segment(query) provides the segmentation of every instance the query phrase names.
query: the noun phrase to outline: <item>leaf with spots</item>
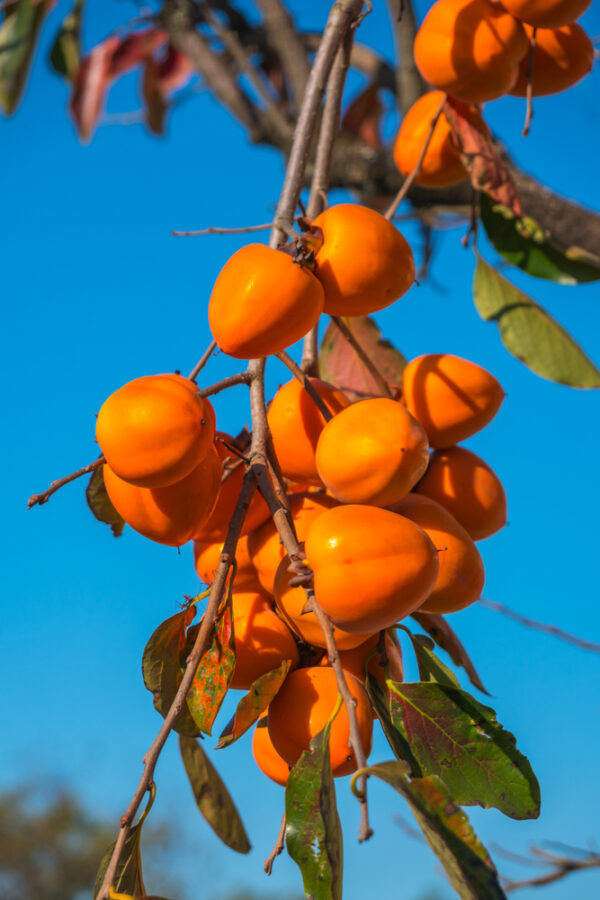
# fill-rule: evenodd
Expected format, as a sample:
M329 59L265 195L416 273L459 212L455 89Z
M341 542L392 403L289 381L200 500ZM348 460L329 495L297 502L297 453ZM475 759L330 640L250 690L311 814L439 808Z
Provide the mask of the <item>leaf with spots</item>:
M341 826L337 809L335 789L332 774L329 750L330 721L324 729L311 740L309 751L305 751L290 772L286 788L285 800L286 814L286 843L289 854L299 867L302 875L306 897L310 897L314 900L342 900L342 886L343 851Z
M145 647L142 658L142 672L145 686L153 695L154 706L162 716L166 716L172 704L183 677L182 656L186 646L186 630L195 615L196 606L191 606L163 621L153 633ZM185 706L175 721L174 729L181 734L197 737L199 730Z
M104 466L101 465L93 471L86 489L86 500L89 508L96 519L110 526L114 537L119 537L122 533L125 526L125 522L113 505L109 497L105 486L103 474Z
M368 767L360 771L379 778L394 787L407 801L430 847L442 864L453 888L462 900L506 900L506 896L500 885L496 868L488 852L476 835L465 813L455 805L444 783L436 775L409 781L407 764L400 762L388 762Z
M230 595L222 606L214 626L209 644L200 661L187 697L187 706L195 723L201 731L209 735L212 733L212 726L228 690L235 666L235 647L231 599Z
M199 742L192 738L180 736L179 741L180 750L185 769L199 810L218 837L230 848L242 854L248 853L252 849L238 811L225 785Z
M497 722L494 710L481 704L466 692L449 685L432 682L391 684L390 711L392 722L410 749L410 761L413 777L437 775L444 781L454 802L463 805L480 805L486 808L494 807L514 819L538 818L540 805L539 785L526 757L517 750L515 737Z
M221 734L216 749L227 747L240 737L254 724L276 695L288 674L291 664L291 660L283 660L280 666L257 679L252 685L249 692L239 701L234 715Z
M111 886L116 892L147 897L142 875L140 845L142 826L150 811L154 802L156 789L153 783L150 791L147 804L137 823L131 829L125 841ZM107 850L101 860L96 877L93 896L97 896L102 886L106 872L111 861L116 842L114 842Z
M485 688L465 648L454 631L442 615L419 611L412 614L412 616L426 633L434 640L438 647L447 652L454 664L463 668L467 674L471 683L483 693L489 696L489 692Z

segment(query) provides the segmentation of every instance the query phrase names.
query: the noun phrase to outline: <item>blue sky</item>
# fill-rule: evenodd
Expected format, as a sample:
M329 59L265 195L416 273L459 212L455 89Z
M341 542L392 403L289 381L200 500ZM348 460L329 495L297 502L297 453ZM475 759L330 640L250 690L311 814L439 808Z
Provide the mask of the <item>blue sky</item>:
M100 127L90 146L81 147L65 112L67 89L45 64L50 37L70 5L60 2L47 25L24 102L12 120L1 121L4 168L2 233L4 306L4 488L1 664L5 729L0 756L0 789L34 777L58 777L77 787L89 807L118 821L139 778L141 759L160 723L140 677L140 657L152 629L198 589L189 546L178 552L149 542L129 530L118 541L86 511L83 482L67 487L42 508L26 512L26 497L96 457L93 417L108 394L134 376L191 368L210 340L205 309L213 281L229 255L246 241L244 236L175 239L170 229L268 222L282 183L282 162L276 151L249 145L243 132L206 92L175 110L163 139L148 136L141 125ZM467 443L490 463L503 480L509 499L509 527L481 545L487 576L485 595L527 614L600 642L597 582L600 412L599 392L575 391L540 380L504 351L494 325L479 320L471 300L473 256L459 246L463 227L439 238L431 278L377 318L383 330L410 358L424 352L454 352L487 366L502 382L508 397L494 423ZM469 813L484 842L523 852L528 843L555 839L582 846L599 839L597 766L600 657L527 630L479 606L455 615L452 620L490 690L501 722L517 735L542 784L543 812L539 822L516 823L493 811ZM241 858L218 843L195 809L173 741L158 766L156 816L175 819L186 837L178 877L193 898L212 900L229 890L249 887L262 897L278 897L301 886L294 863L281 856L269 882L261 869L278 830L284 794L253 767L249 737L213 756L242 813L254 850ZM600 76L597 69L564 96L538 101L531 136L522 140L523 102L509 98L487 106L486 117L519 163L558 191L598 209L597 155ZM393 824L394 814L410 815L389 787L373 783L371 808L375 836L366 846L355 847L359 811L344 779L337 782L346 846L345 900L354 900L382 890L406 900L415 900L428 889L450 898L433 856ZM509 277L548 309L600 364L600 309L597 285L562 288L510 271ZM88 48L137 10L132 2L91 3L84 38ZM249 420L245 388L236 388L215 402L220 427L234 432ZM391 54L390 31L381 2L361 27L360 39ZM546 900L597 892L599 875L591 873L544 890ZM138 109L136 75L124 78L109 96L109 114ZM318 28L325 4L293 3L303 27ZM205 384L240 368L221 354L205 370ZM276 361L267 370L270 393L288 376ZM600 12L595 8L582 20L591 36L600 33ZM391 757L378 731L372 760ZM402 230L419 255L420 233L409 224ZM216 735L231 713L231 702L217 721ZM389 114L385 135L392 137L396 118Z

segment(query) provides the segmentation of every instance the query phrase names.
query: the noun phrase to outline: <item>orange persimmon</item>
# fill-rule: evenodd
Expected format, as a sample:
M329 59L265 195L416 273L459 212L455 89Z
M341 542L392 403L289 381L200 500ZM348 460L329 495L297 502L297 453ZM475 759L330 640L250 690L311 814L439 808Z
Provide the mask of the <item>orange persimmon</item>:
M258 574L250 558L248 548L248 535L239 538L235 553L236 566L234 584L236 590L242 592L260 592L264 590L258 578ZM194 541L194 553L195 567L198 575L205 584L212 584L223 548L223 542L209 543Z
M591 71L594 63L594 46L585 31L576 22L556 28L537 28L533 62L531 73L532 96L542 96L554 94L570 88ZM529 66L529 52L520 64L518 80L510 92L514 96L526 96ZM530 40L534 29L526 24L527 35Z
M264 593L249 592L243 593L234 591L232 596L233 624L236 660L234 672L230 684L231 688L249 690L255 680L280 665L283 660L291 660L293 668L298 665L299 659L298 649L292 633L285 623L274 613L268 598Z
M502 5L516 18L532 26L547 28L555 28L572 23L581 16L590 5L592 0L502 0Z
M267 725L267 713L259 719L254 731L252 742L252 750L255 762L264 774L279 785L283 786L287 784L290 768L288 764L275 749L270 737Z

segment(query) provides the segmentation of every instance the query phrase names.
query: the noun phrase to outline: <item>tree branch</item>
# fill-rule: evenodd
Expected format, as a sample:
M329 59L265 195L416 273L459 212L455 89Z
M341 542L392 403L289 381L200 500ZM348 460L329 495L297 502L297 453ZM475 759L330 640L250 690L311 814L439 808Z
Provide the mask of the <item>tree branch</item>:
M307 56L304 42L301 35L297 30L289 12L280 0L256 0L257 4L263 14L263 22L267 41L276 53L287 81L291 89L294 103L295 110L299 109L306 87L310 72L310 66Z
M585 640L571 634L556 626L546 624L522 615L500 603L484 598L480 598L478 602L485 607L508 617L529 628L551 635L580 648L591 652L600 653L600 644Z
M427 86L416 65L414 57L414 41L418 28L411 0L388 0L388 7L394 33L396 52L396 88L399 110L404 113L428 90Z
M41 494L34 494L28 499L27 508L29 509L36 505L42 505L48 501L50 496L65 485L84 475L94 471L106 462L105 458L102 454L97 460L70 474L60 479L51 482L49 488Z
M309 395L327 422L330 421L334 416L314 387L311 382L308 376L293 360L285 350L277 354L277 358L284 364L302 385Z

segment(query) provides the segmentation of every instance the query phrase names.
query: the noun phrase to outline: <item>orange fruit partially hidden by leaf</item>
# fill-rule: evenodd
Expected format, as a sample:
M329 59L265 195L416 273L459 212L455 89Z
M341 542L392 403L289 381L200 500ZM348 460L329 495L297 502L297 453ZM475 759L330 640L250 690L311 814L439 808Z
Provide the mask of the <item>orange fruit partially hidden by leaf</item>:
M594 47L589 37L578 24L574 23L557 28L549 29L537 28L532 73L531 71L532 96L542 96L554 94L570 88L591 71L594 63ZM518 79L510 93L515 96L526 96L530 54L529 51L520 64ZM525 26L528 38L531 39L533 27Z
M235 553L236 567L235 571L234 584L236 590L242 592L260 592L264 590L258 578L258 574L250 559L248 548L248 535L239 538ZM223 542L210 543L194 541L194 557L197 574L205 584L211 584L214 579L223 548Z
M253 755L257 765L265 775L278 784L284 787L287 783L290 767L287 762L276 752L270 737L267 725L267 715L259 719L253 734L252 747Z
M254 593L240 593L233 591L232 602L236 660L230 688L249 690L256 679L276 668L285 660L291 660L292 668L298 665L299 657L297 646L291 631L273 611L268 599L264 594Z

